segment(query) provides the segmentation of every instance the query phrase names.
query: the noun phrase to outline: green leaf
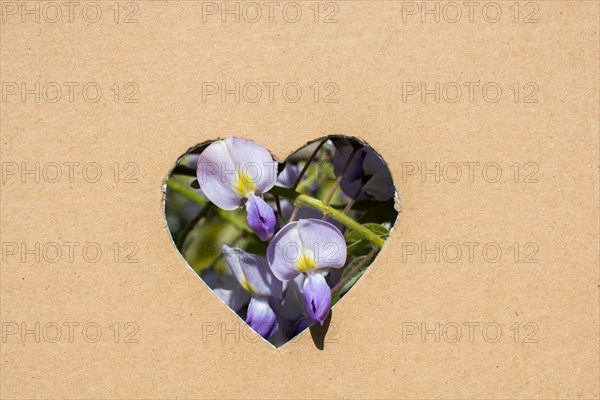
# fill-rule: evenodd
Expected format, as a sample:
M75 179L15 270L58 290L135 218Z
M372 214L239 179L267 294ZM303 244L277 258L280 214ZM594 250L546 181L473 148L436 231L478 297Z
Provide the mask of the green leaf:
M351 261L343 270L341 278L342 279L350 273L365 257L366 256L360 256ZM359 272L365 268L367 266L362 266L358 272Z
M352 288L352 287L362 276L371 263L369 262L364 262L366 256L360 256L351 261L344 269L342 273L341 280L348 279L332 296L332 304L335 304L341 297L345 293ZM356 271L353 270L362 262L365 263ZM348 277L352 272L352 276Z
M221 244L232 244L240 235L239 230L231 224L215 216L211 218L206 218L193 229L187 236L181 252L190 265L197 273L212 266L221 256Z
M337 302L341 296L351 289L362 276L364 274L366 267L362 268L355 274L339 289L335 295L336 301Z
M176 244L177 248L181 251L188 235L200 220L205 217L212 206L212 203L208 203L206 206L202 207L200 211L197 216L188 222L181 230L178 235Z
M389 235L389 230L383 226L375 223L366 223L362 225L362 226L368 229L374 233L381 238L386 239ZM354 230L351 230L346 233L345 238L346 238L346 242L351 244L359 241L363 239L363 235L361 235Z
M371 246L370 242L364 239L355 242L348 245L347 246L347 254L353 254Z
M398 213L394 208L394 202L387 202L382 204L376 204L373 206L366 208L367 212L360 218L358 222L363 223L377 223L392 222L396 220ZM360 210L361 203L357 203L353 206L353 210ZM366 205L373 204L371 203L367 203Z

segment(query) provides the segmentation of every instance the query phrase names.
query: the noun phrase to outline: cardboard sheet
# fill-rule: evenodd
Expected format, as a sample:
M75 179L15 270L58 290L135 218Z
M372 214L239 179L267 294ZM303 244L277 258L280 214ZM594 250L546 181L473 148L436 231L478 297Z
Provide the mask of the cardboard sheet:
M229 398L599 398L599 320L599 6L597 1L495 1L491 2L333 1L155 1L0 1L1 140L0 397L4 399ZM402 210L392 235L369 272L334 309L330 327L325 336L307 331L278 350L266 345L215 297L186 266L169 238L163 210L163 183L180 155L200 142L235 135L258 141L281 159L311 140L334 133L361 137L384 157L391 169Z

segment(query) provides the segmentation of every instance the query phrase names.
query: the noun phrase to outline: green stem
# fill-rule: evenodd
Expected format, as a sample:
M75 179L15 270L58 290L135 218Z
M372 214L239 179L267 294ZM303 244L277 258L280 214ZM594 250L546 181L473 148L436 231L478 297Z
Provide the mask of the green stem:
M345 162L342 169L333 186L327 196L324 203L328 205L344 177L345 174L350 164L358 150L358 147L355 147ZM324 215L324 220L326 217Z
M379 249L383 248L385 241L373 232L342 212L325 204L320 200L297 192L293 190L277 186L275 186L270 191L271 194L276 195L290 199L297 205L308 206L330 216L341 223L348 228L355 231L370 242Z
M317 154L321 148L325 143L328 140L326 139L319 143L309 158L304 165L302 169L292 187L292 189L296 189L299 184L304 176L310 165Z
M342 212L332 207L325 204L320 200L314 198L283 187L275 186L268 193L280 196L291 200L297 205L306 206L311 207L321 212L330 216L341 223L348 228L355 231L379 249L383 248L385 241L373 232ZM209 203L193 191L182 185L168 179L167 184L168 188L180 194L186 198L203 206L205 206ZM249 233L253 234L252 230L248 227L246 223L230 213L219 209L213 210L221 217L235 225L238 228Z

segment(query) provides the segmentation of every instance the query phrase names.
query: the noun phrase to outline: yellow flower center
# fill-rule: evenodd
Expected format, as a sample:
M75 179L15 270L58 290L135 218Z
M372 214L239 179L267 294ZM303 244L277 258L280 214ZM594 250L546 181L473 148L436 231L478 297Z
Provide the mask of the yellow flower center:
M245 277L243 277L241 281L241 284L242 288L253 296L257 295L256 294L256 289L249 283Z
M240 197L247 198L251 195L255 193L256 189L253 181L249 178L247 174L242 171L237 171L235 182L235 188L238 193Z
M311 256L303 251L301 258L297 261L296 265L296 269L301 272L304 273L308 273L316 269L316 265Z

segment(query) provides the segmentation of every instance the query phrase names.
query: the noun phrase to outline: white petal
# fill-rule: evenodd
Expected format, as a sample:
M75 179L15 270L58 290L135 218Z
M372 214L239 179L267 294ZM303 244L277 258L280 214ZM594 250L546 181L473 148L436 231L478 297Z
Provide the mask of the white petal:
M244 174L247 179L251 181L257 194L265 193L275 185L277 178L277 162L274 161L270 153L262 146L252 141L236 137L231 137L224 140L232 159L235 163L240 173Z
M197 178L203 192L209 200L220 208L227 210L232 210L241 206L241 201L242 197L236 189L239 180L225 141L216 141L208 146L199 156L197 168Z

